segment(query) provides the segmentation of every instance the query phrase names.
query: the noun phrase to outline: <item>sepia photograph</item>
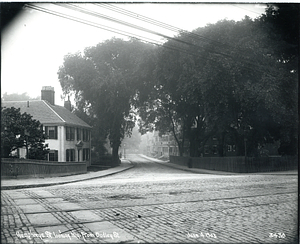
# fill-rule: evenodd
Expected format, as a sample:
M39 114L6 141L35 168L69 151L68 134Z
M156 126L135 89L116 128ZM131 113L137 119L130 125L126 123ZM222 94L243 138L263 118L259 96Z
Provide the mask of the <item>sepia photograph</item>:
M276 243L299 244L298 178L299 124L298 100L300 3L236 2L172 2L136 1L78 2L0 2L1 22L1 243L244 243Z

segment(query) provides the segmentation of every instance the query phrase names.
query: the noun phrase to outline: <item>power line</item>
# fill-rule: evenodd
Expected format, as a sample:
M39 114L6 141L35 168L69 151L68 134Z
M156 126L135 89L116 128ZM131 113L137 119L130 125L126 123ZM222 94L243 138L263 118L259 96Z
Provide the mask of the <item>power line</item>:
M56 11L50 10L42 7L36 6L30 4L26 4L25 7L26 7L39 11L49 14L59 17L67 19L73 21L83 24L98 28L111 32L119 34L124 36L131 37L138 37L142 40L146 41L148 38L149 42L149 43L156 44L155 42L159 42L156 40L145 37L140 36L135 34L110 27L96 23L68 15L66 14L60 13Z
M196 47L197 48L204 48L199 46L192 43L181 40L178 38L171 37L161 33L136 25L105 15L99 13L94 11L88 10L78 6L71 4L65 5L57 4L60 6L87 14L96 17L102 18L106 20L112 21L112 22L120 24L143 31L148 33L153 34L160 36L169 40L173 40L187 45ZM214 50L208 50L212 53L224 56L228 58L234 58L230 55ZM257 64L252 62L248 60L244 60L243 62L250 64L259 68L260 68ZM174 27L173 27L179 30L181 29ZM238 58L242 58L244 57L240 57Z
M222 48L228 48L231 50L238 50L241 52L245 53L250 52L252 53L253 51L249 49L245 49L238 46L237 45L233 46L227 43L220 42L206 37L197 33L191 32L156 20L128 10L115 6L116 5L102 3L100 4L94 3L94 5L100 6L100 7L108 9L114 12L120 13L127 16L155 25L159 27L164 28L177 33L182 33L186 34L190 37L195 38L198 40L208 42L213 44ZM245 59L244 55L238 55L238 58L243 59L245 63L252 64L250 65L255 66L259 69L261 68L257 63L256 61L246 60ZM214 50L209 50L206 46L206 50L210 51L212 53L220 54L227 57L232 58L234 57L224 53L217 52ZM195 45L199 48L204 48L199 46ZM255 12L258 14L260 13Z
M26 4L27 7L50 14L64 18L84 24L88 25L108 31L123 35L124 36L130 37L134 37L143 41L160 46L162 46L169 49L181 52L191 55L196 56L201 59L206 60L208 60L208 57L204 57L196 53L186 49L180 48L176 46L169 45L169 43L165 44L159 43L159 41L155 40L135 34L123 31L96 23L89 21L81 19L65 14L60 13L56 11L55 11L29 4ZM253 71L260 71L247 67L243 67L246 69ZM182 42L188 45L192 45L194 46L196 45L186 42ZM214 54L223 55L225 54L219 53L212 53ZM85 14L86 14L90 13L86 9ZM177 41L176 37L171 39ZM228 57L232 58L232 57L228 55Z
M60 5L60 6L84 13L92 16L101 18L120 24L136 29L152 34L165 38L169 40L172 40L180 42L184 44L191 45L195 45L193 46L199 47L199 46L189 43L185 41L180 40L177 38L171 37L161 33L133 24L105 15L92 11L84 9L84 8L75 5L69 4L71 5ZM220 54L222 53L217 53Z
M261 14L260 15L262 14L257 12L241 7L234 4L229 4L237 8L243 9L243 10L257 14Z
M102 4L93 3L96 5L101 7L106 8L111 10L137 19L157 26L160 27L173 31L177 33L183 32L186 33L196 36L197 36L203 39L223 45L228 45L205 37L182 29L165 23L161 22L145 16L139 14L131 11L126 10L116 6L110 4L100 3Z
M96 23L89 21L84 20L70 15L60 13L56 11L51 10L41 7L28 4L27 3L25 7L31 8L42 12L67 19L83 24L102 29L128 37L133 37L138 39L155 45L164 47L173 50L196 56L201 58L201 56L200 56L185 49L179 48L175 46L169 45L167 45L162 42L152 39L135 34L129 32L121 31L121 30L110 27ZM207 60L203 58L203 56L202 59Z
M157 26L163 28L173 31L177 33L185 33L202 41L207 41L212 43L212 42L223 47L226 46L229 48L236 49L240 49L236 46L233 46L227 43L220 42L206 37L202 35L192 32L173 26L153 19L139 14L131 11L126 10L122 8L109 4L102 3L100 4L94 3L94 5L100 6L100 7L109 9L112 11L117 12L136 19L141 20L143 21Z
M75 5L72 5L72 8L76 11L97 17L127 26L128 27L137 29L148 33L157 35L165 38L169 40L173 40L187 45L195 47L199 49L205 48L190 42L184 41L178 38L171 37L161 33L136 25L105 15L98 13L100 12L91 11ZM228 58L235 60L238 58L238 61L251 65L252 67L247 69L253 71L253 67L255 67L259 70L262 67L258 65L256 61L247 60L243 54L239 55L235 55L238 57L232 57L231 55L215 50L210 49L206 47L205 50L213 54L221 55ZM174 30L178 30L183 31L182 29L172 26L138 14L136 13L118 8L122 12L128 13L132 16L140 16L147 21L151 19L151 23L159 23L158 26L161 27ZM203 36L189 32L185 31L189 36L193 36L199 38L205 38ZM206 42L207 41L211 41L217 43L221 43L222 47L226 44L207 38ZM69 5L63 5L63 7L70 8ZM230 49L239 49L241 48L233 47Z
M189 52L186 50L177 48L176 46L166 45L161 42L159 44L159 41L145 37L135 34L129 32L121 31L117 29L103 25L89 21L88 21L75 17L65 14L60 13L56 11L51 10L41 7L35 6L30 4L26 4L25 8L26 7L39 11L59 17L74 21L83 24L87 25L101 29L111 32L115 33L128 37L133 37L146 42L152 44L164 47L173 50L183 52L187 54L196 56L200 57L200 56L194 53Z

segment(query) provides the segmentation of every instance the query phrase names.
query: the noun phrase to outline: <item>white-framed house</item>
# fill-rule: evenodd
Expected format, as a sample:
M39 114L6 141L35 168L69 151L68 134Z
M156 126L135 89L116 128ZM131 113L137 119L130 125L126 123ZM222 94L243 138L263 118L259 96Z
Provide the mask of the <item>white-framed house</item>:
M70 101L65 101L64 106L55 105L54 100L54 88L49 86L42 87L41 96L41 100L19 101L2 101L2 107L11 107L20 108L21 113L25 112L31 115L34 119L39 120L42 125L45 132L48 137L45 141L50 149L50 153L48 155L48 161L68 162L71 161L86 162L87 166L91 165L91 126L90 126L71 112L71 105ZM24 149L20 149L18 153L20 157L24 157L26 153Z

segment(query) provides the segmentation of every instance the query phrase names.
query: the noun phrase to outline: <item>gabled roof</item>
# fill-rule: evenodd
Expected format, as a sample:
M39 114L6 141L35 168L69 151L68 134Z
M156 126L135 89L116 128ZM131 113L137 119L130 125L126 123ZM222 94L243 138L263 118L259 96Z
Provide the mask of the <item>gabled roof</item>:
M9 108L11 107L20 108L21 113L25 112L31 115L34 119L38 120L43 124L71 125L72 126L85 127L92 128L89 125L79 118L74 114L64 107L56 105L52 105L46 101L42 100L32 100L28 101L2 101L1 106Z

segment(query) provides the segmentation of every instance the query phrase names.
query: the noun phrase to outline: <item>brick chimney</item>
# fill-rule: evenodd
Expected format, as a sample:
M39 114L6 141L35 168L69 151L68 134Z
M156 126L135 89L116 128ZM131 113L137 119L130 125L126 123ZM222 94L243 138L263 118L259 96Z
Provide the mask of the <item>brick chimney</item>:
M41 92L41 100L43 100L48 101L51 105L55 105L55 94L54 87L48 86L43 86Z
M71 103L69 99L69 95L68 97L68 100L66 101L64 101L64 107L70 111L71 111Z

